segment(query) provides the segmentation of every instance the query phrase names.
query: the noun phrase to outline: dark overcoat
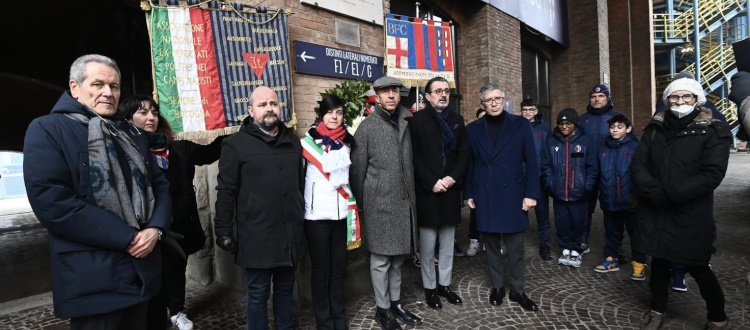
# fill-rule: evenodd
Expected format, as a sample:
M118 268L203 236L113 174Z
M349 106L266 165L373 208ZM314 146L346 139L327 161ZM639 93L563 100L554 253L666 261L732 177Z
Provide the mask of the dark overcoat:
M66 91L53 108L51 114L37 118L28 127L24 143L24 178L29 202L38 220L48 231L55 315L60 318L82 317L106 313L129 307L147 301L159 292L161 284L161 254L159 243L146 258L134 258L126 251L137 230L128 225L125 220L98 206L95 200L92 187L98 179L89 173L88 127L66 116L66 112L93 115ZM154 227L162 230L165 236L169 227L171 208L168 183L163 174L154 161L146 143L145 134L123 121L121 128L138 146L146 162L155 200L151 219L142 228Z
M186 140L176 141L171 144L169 156L169 165L165 173L166 177L170 184L170 192L173 202L171 232L184 236L176 241L187 256L198 251L204 246L206 239L200 220L193 181L195 173L195 166L208 165L219 159L222 141L225 137L219 137L208 145L202 145Z
M697 265L707 265L711 257L714 229L713 206L713 193L723 179L727 170L730 144L732 137L731 132L726 124L713 118L711 110L706 108L698 108L700 112L691 124L668 141L664 127L664 117L668 111L656 114L643 133L640 143L631 164L631 173L638 196L638 238L643 252L649 255L679 263ZM667 202L658 204L649 197L653 190L663 188Z
M527 211L522 210L524 198L540 199L540 174L531 124L527 119L506 112L501 133L496 144L491 141L487 128L486 116L471 123L466 127L471 153L465 184L465 198L474 200L476 206L477 228L480 232L499 233L515 233L525 231L529 225Z
M355 143L351 150L350 185L357 201L362 224L363 242L371 253L388 256L394 256L408 254L416 250L417 245L416 226L417 217L416 210L411 138L407 120L413 115L405 108L399 105L397 123L392 122L389 112L376 105L371 115L364 119L358 127L354 135Z
M246 117L238 132L228 137L223 141L219 166L217 193L215 227L216 236L231 236L236 213L237 239L237 252L235 256L235 263L245 268L266 269L295 265L300 260L298 254L303 235L304 205L303 193L304 185L304 176L300 141L283 124L279 123L277 135L272 137L259 129L253 122L251 117Z
M442 225L455 225L460 222L462 203L461 199L464 179L468 162L469 151L463 116L447 109L442 111L451 111L446 121L453 133L457 147L445 157L442 133L437 113L431 106L414 114L409 123L409 127L412 140L418 225L422 227L436 227ZM432 189L436 182L446 176L450 176L457 182L445 192L435 194Z

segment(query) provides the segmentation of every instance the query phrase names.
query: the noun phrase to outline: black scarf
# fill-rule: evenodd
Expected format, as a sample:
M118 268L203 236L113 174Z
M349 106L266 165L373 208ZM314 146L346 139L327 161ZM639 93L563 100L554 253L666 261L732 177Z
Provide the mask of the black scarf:
M438 112L429 102L426 102L425 107L422 111L429 111L437 121L439 125L441 132L443 144L443 150L444 156L443 161L445 164L445 160L449 158L448 157L456 148L456 140L454 135L450 126L447 122L450 114L450 110L446 108L442 112Z

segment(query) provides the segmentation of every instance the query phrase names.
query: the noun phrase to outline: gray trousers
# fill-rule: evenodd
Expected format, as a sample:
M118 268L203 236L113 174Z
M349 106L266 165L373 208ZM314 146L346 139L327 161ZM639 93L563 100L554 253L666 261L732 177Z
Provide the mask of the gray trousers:
M424 289L436 289L436 282L443 286L447 286L451 285L452 280L452 268L454 252L455 225L446 225L435 228L433 227L419 227L421 272ZM439 281L436 281L435 266L433 262L435 249L435 243L439 238L439 264L438 269L439 277Z
M502 234L494 233L482 233L487 252L488 265L491 283L493 288L502 288L504 280L503 262L501 252L501 240L504 239L506 247L511 281L511 290L517 293L524 293L524 275L525 271L524 254L524 231L517 233L506 233Z
M387 256L371 253L370 258L370 269L374 292L377 306L381 308L388 309L391 305L391 301L396 301L400 299L400 291L402 279L401 270L405 257L404 255L396 256Z

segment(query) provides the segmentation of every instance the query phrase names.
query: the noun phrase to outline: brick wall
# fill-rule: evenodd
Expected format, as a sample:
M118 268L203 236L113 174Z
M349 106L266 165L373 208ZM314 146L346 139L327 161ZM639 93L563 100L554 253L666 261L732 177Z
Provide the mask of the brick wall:
M642 130L650 120L652 112L655 108L656 101L654 92L655 86L655 68L652 25L653 25L653 19L652 14L653 10L651 1L639 1L631 0L631 28L633 63L633 93L634 97L633 106L633 121L635 125L637 135L640 135Z
M571 107L577 110L579 114L583 114L588 104L588 93L594 85L600 83L604 74L610 74L609 53L607 20L607 5L606 0L582 0L568 3L569 47L550 59L550 83L553 119L562 108Z
M609 33L611 40L618 40L610 45L610 54L612 81L611 86L616 109L628 115L634 121L637 136L649 121L654 108L653 79L654 68L651 26L651 2L631 0L627 1L609 1Z
M521 69L521 44L520 21L488 5L464 10L465 20L461 26L457 44L459 57L459 92L462 96L461 103L462 114L467 122L474 121L476 111L479 107L478 93L482 86L490 82L497 83L505 89L506 95L516 109L522 100Z

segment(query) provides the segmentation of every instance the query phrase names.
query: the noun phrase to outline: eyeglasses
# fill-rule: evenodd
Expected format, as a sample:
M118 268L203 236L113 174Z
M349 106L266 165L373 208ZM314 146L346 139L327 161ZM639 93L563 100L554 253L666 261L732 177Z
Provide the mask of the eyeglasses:
M531 113L537 111L537 109L535 108L522 108L522 110L521 111L525 113Z
M696 96L697 95L691 94L686 94L684 95L672 95L668 96L668 100L671 102L677 102L681 99L685 102L687 103L692 101Z
M444 94L449 95L450 93L450 89L438 89L434 90L430 93L433 93L437 95L441 95Z
M482 100L483 103L488 105L493 103L493 102L497 103L501 103L505 98L502 96L498 96L500 97L490 98Z
M560 127L567 127L574 126L575 124L571 122L565 121L561 122L560 121L557 125Z

